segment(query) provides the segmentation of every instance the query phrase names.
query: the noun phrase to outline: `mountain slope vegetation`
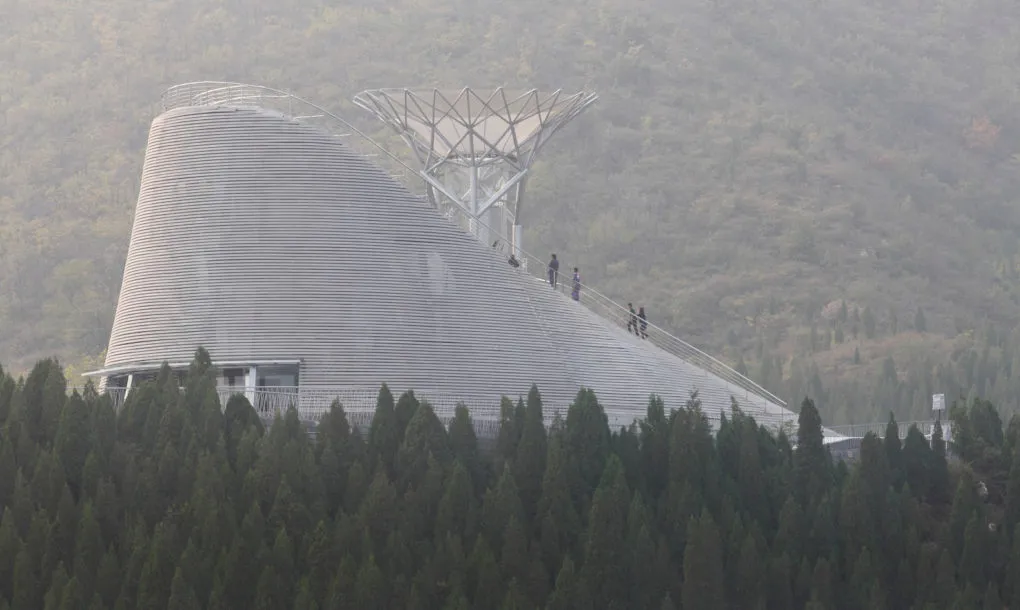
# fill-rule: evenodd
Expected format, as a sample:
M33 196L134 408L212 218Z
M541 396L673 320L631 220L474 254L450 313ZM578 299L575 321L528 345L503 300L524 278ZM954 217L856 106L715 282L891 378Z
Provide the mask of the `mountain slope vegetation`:
M21 366L51 353L70 361L102 351L112 322L149 123L164 87L192 80L236 80L288 89L344 115L392 147L400 141L349 102L363 88L388 86L590 88L602 95L599 104L558 135L534 167L525 218L528 249L541 256L553 249L608 295L645 304L653 321L726 358L796 403L818 378L819 407L835 422L881 417L892 408L902 417L924 417L930 390L988 395L1010 410L1006 387L1012 385L1012 330L1020 320L1020 224L1016 102L1020 45L1020 6L1003 0L795 2L791 0L572 1L568 3L408 0L365 2L194 0L72 2L0 0L0 212L0 353ZM885 400L878 387L890 356L895 380L910 397Z

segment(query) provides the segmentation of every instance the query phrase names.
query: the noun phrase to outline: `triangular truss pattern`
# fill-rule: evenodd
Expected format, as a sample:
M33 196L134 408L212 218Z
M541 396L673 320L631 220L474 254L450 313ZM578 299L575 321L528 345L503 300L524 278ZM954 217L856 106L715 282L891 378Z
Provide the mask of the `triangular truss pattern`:
M438 90L382 89L365 91L355 97L354 102L394 128L410 147L419 162L431 201L451 218L455 212L464 219L466 227L487 243L492 239L503 240L520 250L520 208L525 177L537 153L553 134L595 101L598 96L589 92L566 94L559 90L545 95L535 90L512 94L499 87L484 94L469 88L450 93ZM454 204L457 209L445 209Z

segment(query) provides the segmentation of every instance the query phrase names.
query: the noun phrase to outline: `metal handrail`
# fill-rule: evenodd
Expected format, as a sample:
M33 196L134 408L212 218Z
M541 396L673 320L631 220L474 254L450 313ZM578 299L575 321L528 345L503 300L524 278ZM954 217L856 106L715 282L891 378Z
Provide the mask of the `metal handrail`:
M409 186L420 180L423 187L424 181L419 172L346 120L318 105L288 92L263 86L232 82L210 81L198 81L169 87L161 96L161 111L165 112L177 108L197 106L250 106L279 112L289 118L302 123L308 123L321 118L327 122L325 131L339 137L350 138L351 133L338 133L329 127L328 122L337 123L380 151L408 172L407 174L390 174L392 178ZM376 155L357 151L362 157L375 159Z
M712 356L673 335L658 325L646 320L647 340L657 347L727 382L785 409L786 402L748 378ZM630 311L622 305L582 282L579 297L579 302L598 315L626 328L631 318ZM518 259L520 269L547 283L547 263L500 237L496 241L505 243ZM555 288L567 295L572 291L572 279L569 273L561 272ZM488 230L494 235L500 235L482 221L472 217L465 211L451 205L446 216L449 220L449 213L453 212L464 215L467 219ZM464 231L460 222L451 223ZM538 273L528 270L532 267L542 270ZM529 265L528 261L535 261L538 265ZM560 268L571 269L570 264Z
M870 432L884 438L888 422L876 422L863 424L847 424L827 427L835 434L851 438L862 437ZM919 421L897 422L898 434L900 438L904 439L912 426L916 426L926 438L930 437L936 423L934 420L917 420ZM941 424L945 428L950 426L950 422L942 420Z

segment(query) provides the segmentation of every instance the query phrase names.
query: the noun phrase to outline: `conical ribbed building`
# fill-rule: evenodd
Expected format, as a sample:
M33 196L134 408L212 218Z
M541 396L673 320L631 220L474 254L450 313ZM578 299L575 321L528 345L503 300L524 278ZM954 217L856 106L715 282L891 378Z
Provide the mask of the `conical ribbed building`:
M649 394L660 394L668 407L680 407L695 390L712 420L731 408L731 400L771 425L795 419L776 399L731 370L651 325L646 340L626 330L627 315L603 315L616 305L585 287L579 301L518 266L508 264L507 252L484 244L351 146L321 119L330 117L295 98L257 87L194 85L174 93L151 126L126 266L105 366L98 372L111 392L123 394L166 362L183 371L198 346L207 348L218 371L223 394L243 391L265 412L296 404L304 417L314 419L337 397L355 420L371 413L380 384L387 383L395 394L409 388L432 403L440 417L449 417L458 401L467 404L481 429L497 422L500 397L525 395L534 382L542 392L548 416L566 409L581 386L594 389L615 427L645 415Z

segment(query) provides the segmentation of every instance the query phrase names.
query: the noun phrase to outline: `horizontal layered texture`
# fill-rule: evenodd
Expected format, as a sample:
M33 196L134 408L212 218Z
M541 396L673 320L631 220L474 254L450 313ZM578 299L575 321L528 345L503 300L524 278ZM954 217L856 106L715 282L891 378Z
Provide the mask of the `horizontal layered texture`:
M534 382L541 389L549 415L565 410L581 386L594 388L615 425L625 425L645 413L649 394L661 394L668 408L681 406L696 389L711 419L730 409L732 395L746 411L777 421L792 418L789 413L639 339L521 271L428 207L370 161L347 148L336 136L279 114L253 108L203 106L172 109L157 118L151 128L131 241L106 363L108 368L188 360L198 345L207 348L215 362L300 361L301 388L372 388L387 382L395 391L412 388L426 396L430 394L481 406L475 417L494 418L500 395L521 396ZM346 405L349 410L368 409L371 405Z

